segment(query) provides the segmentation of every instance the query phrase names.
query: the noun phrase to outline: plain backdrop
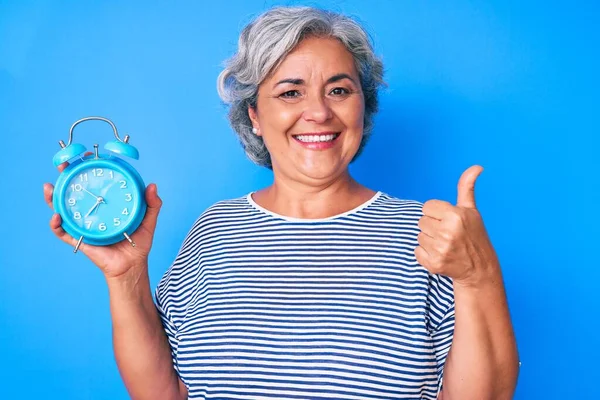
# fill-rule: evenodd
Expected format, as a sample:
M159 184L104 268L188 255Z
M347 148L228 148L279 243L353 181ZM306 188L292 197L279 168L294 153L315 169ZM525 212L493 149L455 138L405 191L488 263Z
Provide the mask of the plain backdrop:
M385 64L386 89L381 93L381 105L372 139L361 158L350 167L356 178L370 187L403 198L425 201L434 198L455 202L458 177L469 165L481 164L485 169L476 186L476 199L502 266L522 363L516 399L588 399L597 397L599 248L598 244L600 76L600 3L593 1L386 1L340 0L307 3L354 15L368 29ZM52 213L42 199L42 183L55 181L58 174L50 161L75 120L92 114L110 118L141 152L140 160L132 163L148 183L156 182L164 203L149 264L153 289L172 261L188 229L203 210L218 200L240 196L270 184L271 172L248 161L226 119L226 110L216 94L216 79L224 60L234 52L242 26L270 6L299 2L247 1L0 1L0 143L5 152L1 158L0 325L0 399L128 399L112 354L111 327L106 286L99 269L53 236L47 225ZM108 124L90 121L76 128L75 141L90 146L112 139Z

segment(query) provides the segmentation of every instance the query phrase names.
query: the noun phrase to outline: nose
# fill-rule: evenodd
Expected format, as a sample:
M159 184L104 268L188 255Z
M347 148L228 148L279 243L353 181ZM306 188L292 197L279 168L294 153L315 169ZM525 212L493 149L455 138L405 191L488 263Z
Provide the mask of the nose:
M309 96L309 97L305 103L306 107L303 113L304 120L318 123L323 123L327 121L332 118L332 111L326 101L322 96L318 95Z

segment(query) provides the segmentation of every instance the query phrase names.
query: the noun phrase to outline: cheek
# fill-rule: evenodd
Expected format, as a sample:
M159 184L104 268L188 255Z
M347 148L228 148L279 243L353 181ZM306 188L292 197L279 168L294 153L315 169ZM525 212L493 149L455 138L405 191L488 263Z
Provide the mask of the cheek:
M362 100L358 100L351 103L346 104L339 109L338 115L341 120L347 129L354 131L358 131L362 133L364 122L364 105Z
M288 105L286 106L272 106L267 109L270 111L261 117L261 122L265 124L277 133L285 133L289 129L297 122L301 115L301 111L293 106Z
M364 99L361 98L360 100L356 106L357 109L355 113L354 112L355 119L354 121L357 127L360 127L361 131L364 125L364 118L365 110Z

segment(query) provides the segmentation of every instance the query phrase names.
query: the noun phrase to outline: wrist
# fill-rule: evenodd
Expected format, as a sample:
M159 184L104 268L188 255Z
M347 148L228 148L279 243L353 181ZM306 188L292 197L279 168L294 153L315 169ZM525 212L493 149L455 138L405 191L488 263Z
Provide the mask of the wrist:
M147 263L133 266L123 273L117 276L105 276L105 278L111 297L116 296L128 298L140 298L140 294L147 292L150 288L148 269Z
M488 290L493 287L502 286L503 284L503 280L500 266L498 262L486 262L479 266L474 273L470 274L469 276L462 279L453 279L454 288L462 291L479 292L477 291Z
M494 267L494 269L485 274L483 274L477 279L466 281L453 281L454 296L457 310L460 309L463 311L468 310L486 310L491 307L506 303L505 296L505 290L502 275L499 267Z

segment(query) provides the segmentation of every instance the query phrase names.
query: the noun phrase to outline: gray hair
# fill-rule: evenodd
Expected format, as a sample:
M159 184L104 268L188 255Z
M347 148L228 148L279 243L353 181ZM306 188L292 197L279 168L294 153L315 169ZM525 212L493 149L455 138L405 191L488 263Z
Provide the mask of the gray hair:
M348 17L332 12L310 7L276 7L265 12L245 27L241 33L238 44L238 52L226 62L225 68L219 75L217 81L217 90L223 102L229 105L229 120L232 127L238 135L241 143L247 155L254 163L271 168L271 158L262 138L252 133L252 125L248 112L248 107L256 108L259 85L305 37L313 36L338 38L353 56L359 76L365 104L363 135L359 149L354 159L360 154L370 135L373 124L373 115L378 111L378 90L383 83L383 63L374 53L369 36L359 24Z

